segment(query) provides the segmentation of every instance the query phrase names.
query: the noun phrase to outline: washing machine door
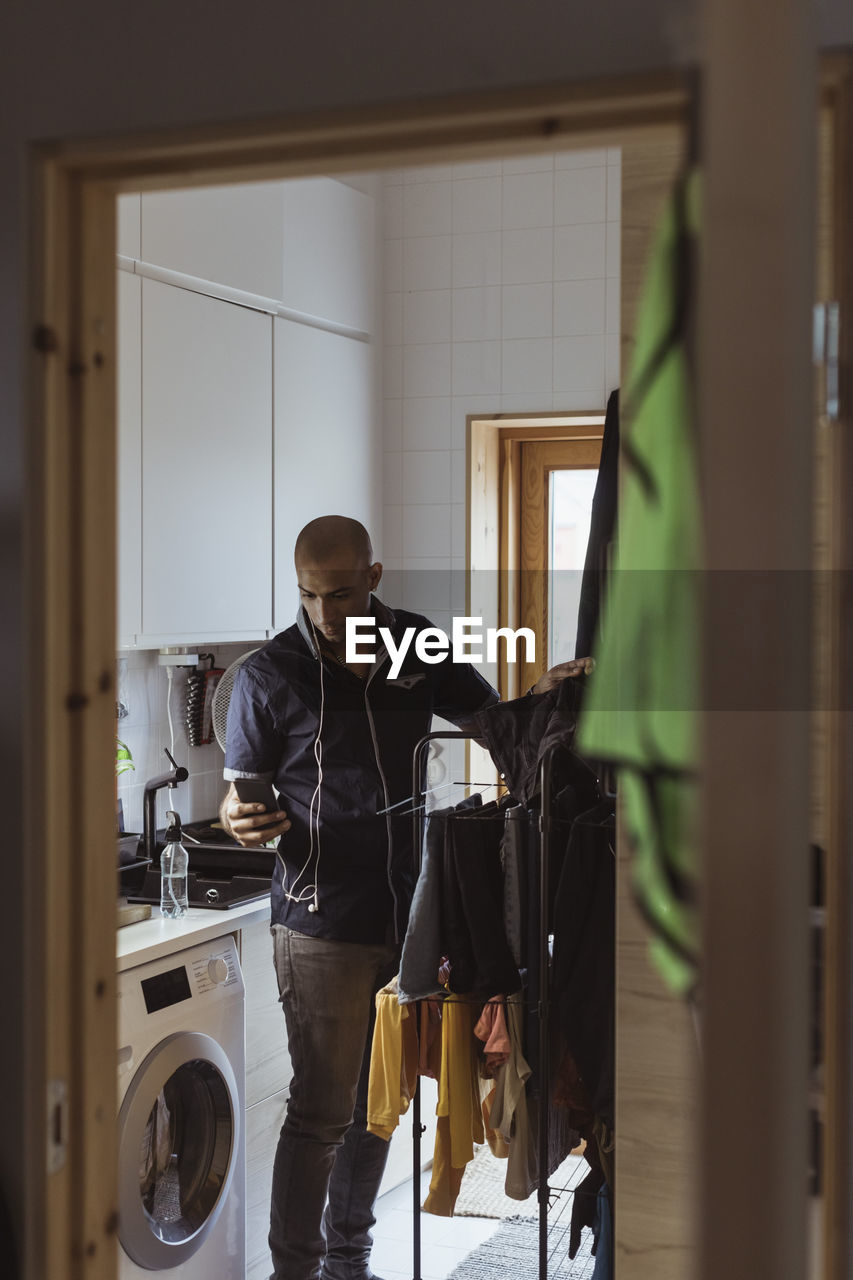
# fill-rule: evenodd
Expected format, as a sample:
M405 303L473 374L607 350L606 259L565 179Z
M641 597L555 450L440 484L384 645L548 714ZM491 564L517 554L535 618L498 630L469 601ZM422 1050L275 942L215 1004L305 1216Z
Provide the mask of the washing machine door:
M139 1266L155 1271L177 1267L199 1250L224 1206L240 1148L241 1117L237 1082L231 1064L219 1043L201 1032L179 1032L161 1041L142 1062L128 1088L119 1113L119 1239L124 1250Z

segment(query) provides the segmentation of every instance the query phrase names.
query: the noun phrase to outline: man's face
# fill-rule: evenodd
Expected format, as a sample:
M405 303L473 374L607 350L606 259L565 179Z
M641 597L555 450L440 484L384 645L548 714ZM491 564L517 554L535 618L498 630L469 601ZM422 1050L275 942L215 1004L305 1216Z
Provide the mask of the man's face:
M380 580L382 566L377 563L368 567L348 569L333 568L323 565L308 567L297 565L297 577L302 605L317 631L331 646L343 646L345 642L345 619L350 616L367 616L370 612L370 595Z

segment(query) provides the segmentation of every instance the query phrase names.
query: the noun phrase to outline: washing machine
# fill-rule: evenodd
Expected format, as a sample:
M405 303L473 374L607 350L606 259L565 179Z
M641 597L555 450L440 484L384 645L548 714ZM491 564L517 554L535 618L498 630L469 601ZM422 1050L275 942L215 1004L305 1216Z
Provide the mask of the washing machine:
M118 975L119 1187L119 1280L139 1280L159 1273L171 1280L245 1280L245 990L234 937L228 935L137 966Z

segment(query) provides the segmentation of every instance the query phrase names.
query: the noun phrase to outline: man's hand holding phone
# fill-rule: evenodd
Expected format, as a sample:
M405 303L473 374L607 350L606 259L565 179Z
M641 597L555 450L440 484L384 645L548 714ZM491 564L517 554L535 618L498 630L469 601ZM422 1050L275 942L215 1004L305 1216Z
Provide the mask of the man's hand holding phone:
M232 783L220 809L220 816L225 827L242 846L249 848L259 847L290 829L291 824L284 810L279 809L271 784L250 779L240 779Z

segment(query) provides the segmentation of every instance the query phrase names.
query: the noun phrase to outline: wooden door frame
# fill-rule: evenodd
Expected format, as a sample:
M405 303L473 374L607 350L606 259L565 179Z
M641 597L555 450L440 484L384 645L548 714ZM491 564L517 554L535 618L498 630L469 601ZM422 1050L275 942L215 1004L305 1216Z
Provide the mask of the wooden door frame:
M351 109L128 136L68 140L33 147L30 157L30 235L28 448L26 632L30 649L24 700L28 728L24 763L26 963L24 967L27 1163L25 1174L26 1237L25 1280L115 1280L117 1210L112 1153L115 1149L115 1009L113 740L114 736L116 448L115 196L124 191L302 176L572 146L620 145L626 135L651 138L687 115L688 87L678 74L661 74L367 109ZM44 1161L49 1132L56 1124L68 1140L54 1173Z

